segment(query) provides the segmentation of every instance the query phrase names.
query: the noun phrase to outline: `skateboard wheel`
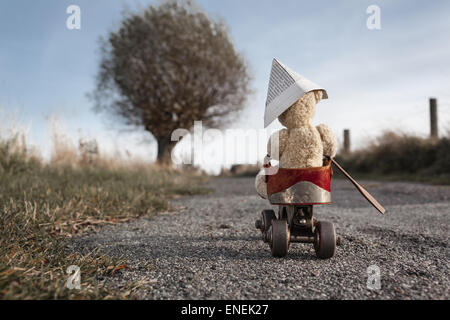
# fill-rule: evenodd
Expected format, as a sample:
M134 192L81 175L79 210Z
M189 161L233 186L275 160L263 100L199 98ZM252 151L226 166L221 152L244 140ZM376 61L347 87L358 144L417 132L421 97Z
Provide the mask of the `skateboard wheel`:
M336 247L336 237L335 228L333 223L325 221L321 221L316 224L314 236L315 236L314 242L314 246L317 257L324 259L332 258L334 256Z
M290 234L288 225L286 220L272 220L271 235L271 252L274 257L283 257L287 255L290 241Z
M268 230L271 225L272 220L276 219L276 216L274 210L263 210L261 213L262 216L261 219L262 224L261 229L262 232L268 231Z

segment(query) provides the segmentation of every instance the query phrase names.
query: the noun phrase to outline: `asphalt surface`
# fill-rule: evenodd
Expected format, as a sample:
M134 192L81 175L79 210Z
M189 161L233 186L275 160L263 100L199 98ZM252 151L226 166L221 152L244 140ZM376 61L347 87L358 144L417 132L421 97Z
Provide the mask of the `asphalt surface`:
M121 291L125 283L140 283L137 293L137 298L148 299L450 299L449 249L450 187L408 183L376 182L360 181L389 211L383 216L370 206L347 180L334 180L332 187L333 205L315 206L315 217L319 220L328 220L335 224L341 243L332 259L322 260L316 258L312 244L291 244L287 258L272 258L268 245L261 240L261 232L254 227L255 219L260 211L271 207L267 201L255 194L253 178L219 178L209 182L215 191L210 195L178 198L171 202L175 210L152 218L141 219L125 224L105 227L98 232L71 240L70 250L86 252L98 248L109 254L126 257L130 267L100 281ZM380 289L368 289L368 267L376 264L380 271Z

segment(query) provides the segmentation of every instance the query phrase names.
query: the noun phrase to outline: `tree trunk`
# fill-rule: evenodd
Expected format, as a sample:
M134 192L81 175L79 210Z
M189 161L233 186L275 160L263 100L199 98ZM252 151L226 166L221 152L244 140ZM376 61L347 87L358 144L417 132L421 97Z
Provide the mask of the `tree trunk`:
M171 155L173 149L175 145L175 142L171 141L167 141L166 137L163 139L157 139L158 147L157 161L159 164L170 165L172 164L172 160Z

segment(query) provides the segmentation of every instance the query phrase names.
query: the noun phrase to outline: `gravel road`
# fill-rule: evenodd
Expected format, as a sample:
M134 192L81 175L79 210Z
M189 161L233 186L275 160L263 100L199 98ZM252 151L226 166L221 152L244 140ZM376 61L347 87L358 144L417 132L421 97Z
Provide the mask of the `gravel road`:
M124 256L131 267L102 280L119 290L126 283L139 281L138 297L144 299L444 299L450 299L449 242L450 187L396 182L361 182L389 211L383 216L370 206L347 180L334 180L332 187L333 205L315 206L315 218L334 222L342 241L334 258L327 260L316 259L312 244L291 244L288 256L280 259L271 257L268 245L261 240L260 231L254 228L254 221L260 211L272 207L254 192L254 178L217 178L210 182L215 192L206 196L182 197L172 201L175 210L152 218L140 219L126 224L104 227L99 232L73 239L69 246L71 250L87 252L98 247L110 255ZM372 291L367 288L368 268L371 264L380 267L381 289Z

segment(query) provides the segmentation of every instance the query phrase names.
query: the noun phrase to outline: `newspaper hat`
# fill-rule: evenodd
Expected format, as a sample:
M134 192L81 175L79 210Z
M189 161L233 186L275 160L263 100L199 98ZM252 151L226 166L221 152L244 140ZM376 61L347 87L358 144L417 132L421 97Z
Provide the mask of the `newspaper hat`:
M315 90L322 90L324 99L329 98L325 89L291 70L276 59L273 59L268 90L264 119L264 127L266 127L286 110L306 93Z

